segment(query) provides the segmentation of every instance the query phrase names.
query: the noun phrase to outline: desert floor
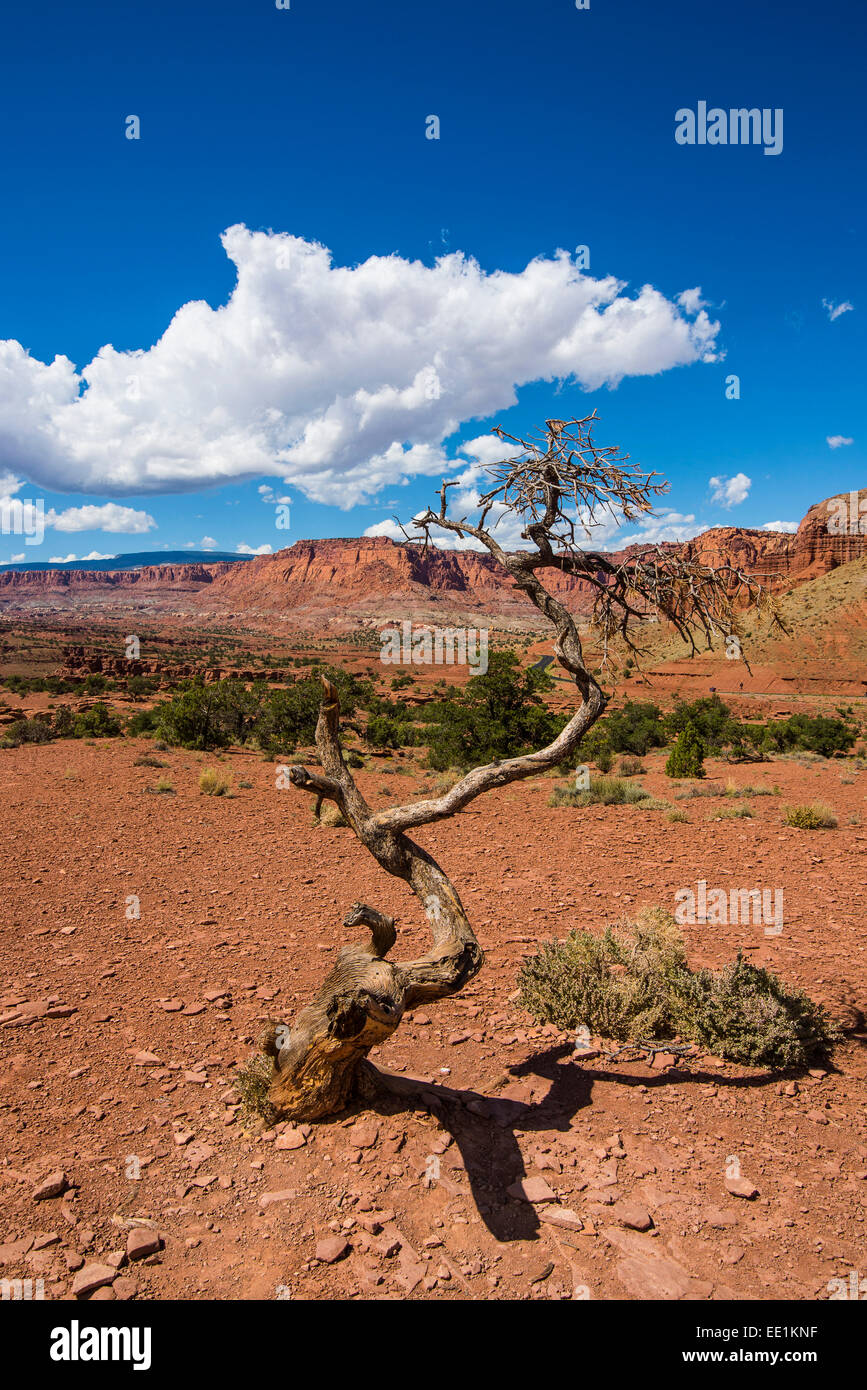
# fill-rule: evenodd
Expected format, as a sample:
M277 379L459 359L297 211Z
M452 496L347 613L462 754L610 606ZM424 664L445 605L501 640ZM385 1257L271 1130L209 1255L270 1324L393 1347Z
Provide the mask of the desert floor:
M867 941L863 909L867 774L841 762L778 761L750 768L708 762L709 780L779 788L779 794L749 798L754 819L713 820L721 808L744 803L723 797L682 800L689 824L637 805L557 810L546 805L554 781L544 777L488 795L456 818L419 834L455 882L488 956L484 970L461 995L408 1017L374 1061L430 1081L426 1100L359 1106L330 1123L266 1131L239 1112L232 1079L270 1016L290 1021L348 938L341 917L360 898L398 917L397 958L419 952L426 930L408 889L383 875L349 830L314 827L309 797L275 786L277 766L247 752L225 755L237 794L216 799L199 793L198 774L215 759L177 750L157 753L167 770L133 766L149 740L33 745L2 752L2 912L0 916L0 1276L43 1279L46 1298L223 1299L568 1299L825 1299L830 1280L865 1273ZM742 949L827 1004L850 1029L831 1070L791 1079L695 1056L684 1062L574 1060L571 1037L534 1025L511 999L522 957L574 926L599 928L645 903L673 908L675 892L704 878L710 886L784 889L784 932L767 938L761 926L686 927L691 963L721 965ZM426 775L408 758L381 762L357 775L372 803L413 798ZM838 812L839 829L808 832L783 827L781 806L821 798ZM656 796L674 796L655 754L642 781ZM35 1200L40 1182L60 1170L69 1184L64 1195ZM738 1169L759 1193L750 1201L729 1192L725 1177ZM529 1178L533 1203L510 1187ZM154 793L160 776L169 778L175 794Z

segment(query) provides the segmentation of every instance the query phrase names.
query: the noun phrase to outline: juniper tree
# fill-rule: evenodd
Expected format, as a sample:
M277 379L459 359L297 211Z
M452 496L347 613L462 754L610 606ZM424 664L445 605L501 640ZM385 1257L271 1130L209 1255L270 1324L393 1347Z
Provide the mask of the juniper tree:
M387 959L397 940L395 921L375 907L355 902L343 920L347 929L366 928L366 940L345 947L316 995L291 1024L271 1022L263 1047L274 1063L268 1099L279 1116L310 1120L340 1112L363 1077L370 1083L373 1072L366 1055L395 1031L407 1009L458 993L482 969L484 957L458 892L442 867L412 837L412 832L455 815L483 793L552 769L575 755L580 742L606 709L606 695L587 665L573 614L542 582L545 571L555 570L582 579L593 593L593 625L601 641L603 663L609 660L613 639L619 636L634 654L638 649L632 635L652 613L671 624L692 648L737 630L736 611L750 603L765 601L761 586L734 566L711 568L670 548L640 544L617 556L588 548L594 525L607 518L626 523L654 513L654 498L668 489L657 474L644 472L613 446L597 446L592 439L597 412L580 419L548 421L538 436L525 440L495 428L507 456L487 469L488 490L478 497L471 516L455 517L449 514L448 491L459 484L443 481L438 506L416 517L406 539L426 550L436 535L473 539L492 556L552 628L557 662L575 688L577 707L566 725L545 747L472 768L443 795L385 809L372 808L354 781L339 744L340 707L336 686L325 676L315 738L322 770L293 766L288 776L296 789L334 803L358 838L385 872L402 880L414 894L431 930L431 946L424 955L404 962ZM523 548L512 552L500 544L495 531L510 520L520 522Z

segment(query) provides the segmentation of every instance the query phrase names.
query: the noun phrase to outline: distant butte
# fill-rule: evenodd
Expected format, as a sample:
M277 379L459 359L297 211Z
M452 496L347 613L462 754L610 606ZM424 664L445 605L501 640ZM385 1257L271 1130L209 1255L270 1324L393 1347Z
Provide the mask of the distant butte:
M236 620L255 628L270 620L285 628L371 622L412 613L445 619L465 612L513 621L533 618L531 606L490 556L477 552L421 548L382 537L299 540L288 548L250 560L148 566L130 570L48 570L36 572L0 571L0 612L7 614L98 613L105 618L143 610L156 617ZM665 545L711 566L732 565L761 577L772 592L783 593L867 554L867 536L855 526L838 535L839 499L831 498L810 508L795 534L717 526L686 543ZM589 613L593 594L588 583L556 571L546 571L545 584L575 612ZM615 554L625 557L641 547L633 546Z

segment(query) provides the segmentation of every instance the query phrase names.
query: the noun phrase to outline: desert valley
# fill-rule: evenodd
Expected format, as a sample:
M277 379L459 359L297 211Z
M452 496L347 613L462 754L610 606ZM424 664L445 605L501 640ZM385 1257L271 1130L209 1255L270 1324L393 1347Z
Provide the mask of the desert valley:
M563 720L576 709L575 689L554 660L550 630L496 562L473 551L435 550L378 539L305 541L253 560L116 570L0 571L0 784L3 788L0 1031L6 1061L0 1080L0 1275L39 1282L50 1299L484 1299L819 1300L838 1297L862 1259L867 1206L865 853L867 839L867 536L830 533L830 499L811 508L795 535L718 527L670 550L707 566L735 565L763 579L784 628L746 604L738 614L738 656L721 640L692 656L668 621L641 622L637 654L615 643L606 666L592 619L592 585L560 571L542 577L575 618L591 666L609 697L606 737L569 765L504 786L416 836L455 884L485 955L484 967L458 994L407 1009L399 1029L369 1053L390 1086L323 1121L272 1118L255 1100L255 1060L269 1019L291 1020L358 932L342 922L358 898L396 920L399 959L424 949L428 928L404 884L386 879L340 815L318 814L288 778L288 765L319 766L311 735L259 734L267 701L295 698L318 671L343 671L356 708L345 721L344 747L361 794L377 811L446 792L459 777L424 722L437 701L461 701L473 673L463 666L381 663L381 631L392 623L482 628L513 674L543 670L538 717ZM807 1066L745 1065L681 1035L637 1045L535 1018L527 1008L526 963L569 935L633 921L693 890L775 891L786 906L778 921L703 912L682 927L690 969L720 970L740 955L823 1007L838 1039L824 1061ZM258 699L250 736L194 743L159 713L188 692L223 688ZM668 767L678 710L727 724L717 745L708 733L700 776L672 776ZM794 812L821 806L824 823Z

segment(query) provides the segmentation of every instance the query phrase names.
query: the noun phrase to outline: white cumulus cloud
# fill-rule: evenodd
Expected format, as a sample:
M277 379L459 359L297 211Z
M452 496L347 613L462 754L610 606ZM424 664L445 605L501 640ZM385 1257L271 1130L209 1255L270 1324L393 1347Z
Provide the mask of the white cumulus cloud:
M711 488L711 500L726 508L730 508L745 501L749 494L751 486L751 479L741 471L730 478L723 476L713 477L708 481Z
M763 524L759 529L763 531L767 531L782 532L792 534L796 533L798 529L798 523L786 521L776 521Z
M142 534L156 527L157 523L147 512L111 503L100 505L88 505L76 508L69 508L59 513L53 510L46 513L46 525L63 532L72 532L96 530L112 533Z
M827 442L830 448L836 449L842 446L847 446L853 444L853 438L840 435L827 436Z
M830 300L823 298L822 303L828 313L829 320L832 322L846 312L853 311L854 307L852 303L848 301L843 301L837 304Z
M272 553L272 545L267 543L263 544L258 547L253 547L243 543L236 546L236 553L247 555L260 555Z
M617 385L623 377L653 375L682 364L715 361L718 326L700 306L700 291L688 290L673 301L648 284L628 295L623 280L585 275L566 252L534 259L521 272L486 271L461 253L444 255L433 267L395 255L372 257L356 267L335 266L327 248L283 233L253 232L238 224L223 233L223 245L238 274L229 302L215 310L202 300L184 304L153 347L121 352L107 344L80 373L64 355L44 364L13 339L0 343L0 469L11 463L35 483L59 491L98 491L108 495L191 490L240 478L276 476L316 500L347 508L410 475L440 473L448 464L442 443L470 418L484 419L515 404L517 387L534 381L573 380L586 389Z

